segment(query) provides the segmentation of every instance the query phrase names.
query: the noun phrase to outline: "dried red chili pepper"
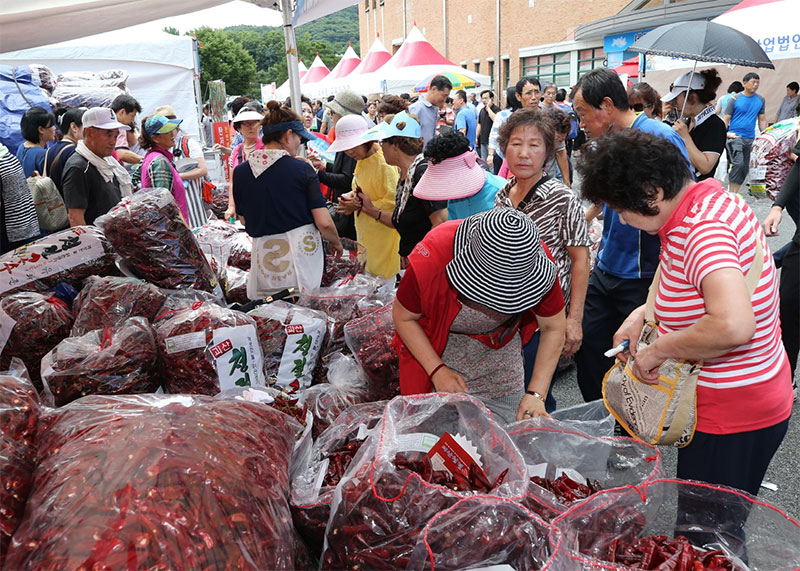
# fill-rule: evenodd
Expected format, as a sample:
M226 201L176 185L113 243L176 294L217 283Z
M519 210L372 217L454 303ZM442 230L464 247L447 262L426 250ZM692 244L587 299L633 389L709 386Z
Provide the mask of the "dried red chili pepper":
M564 472L557 479L550 479L534 476L530 478L531 482L553 493L560 502L564 504L568 504L580 499L584 499L600 491L599 483L595 482L589 481L585 485L577 482L568 477Z
M210 204L210 208L215 216L221 220L225 220L225 214L228 208L229 202L229 197L227 188L226 188L221 185L216 185L212 190L212 203Z
M42 390L40 371L41 360L49 351L64 339L70 336L73 318L67 303L58 298L34 292L20 292L0 299L0 309L16 322L0 355L0 370L7 370L13 357L19 357L28 369L30 377L37 390Z
M341 280L347 279L364 272L364 263L358 259L360 245L356 242L342 237L341 241L344 249L344 254L338 258L331 255L326 255L325 264L325 269L321 283L322 287L327 287L332 286Z
M274 401L270 405L270 406L283 413L297 420L301 425L306 426L306 409L303 405L298 405L298 400L287 395L279 394L274 397Z
M155 330L161 362L164 366L163 383L166 391L172 393L187 393L213 395L221 391L214 357L210 350L214 330L222 328L251 325L255 332L255 323L252 318L241 312L221 307L209 302L198 302L191 307L175 313L170 316L157 320ZM174 338L198 332L197 339L192 336L192 342L182 346L173 346ZM250 368L262 368L262 363L249 363ZM250 376L254 376L251 369Z
M45 403L61 406L81 397L92 394L133 394L154 392L160 385L157 363L158 353L151 328L146 318L134 317L117 326L91 331L83 336L66 338L42 359L42 378L45 385Z
M365 372L368 380L368 389L373 400L389 400L399 394L399 362L398 357L391 345L395 332L392 314L393 307L391 304L350 322L344 328L345 338L348 346L358 360Z
M293 532L288 502L288 468L296 427L292 420L263 404L181 395L133 395L114 397L90 396L49 412L42 419L43 428L33 494L28 501L28 515L17 531L6 560L8 569L291 569L293 565Z
M670 538L664 535L642 536L629 544L616 538L609 543L604 560L622 565L644 570L673 571L730 571L734 569L733 562L720 551L716 550L706 550L693 546L685 536Z
M72 329L72 336L79 336L96 329L118 325L132 317L143 317L152 322L158 314L166 299L166 294L151 284L134 278L104 277L91 276L85 280L84 287L73 304L73 312L76 316Z
M217 281L195 237L183 221L177 206L169 191L161 188L144 192L140 192L124 200L109 212L96 220L96 224L104 230L106 236L132 272L139 277L160 287L168 289L193 288L212 292L217 285Z
M249 272L241 270L234 266L227 266L227 285L226 300L230 303L246 304L250 301L247 294L247 284Z
M251 262L252 240L247 234L242 232L234 236L229 242L230 250L228 260L228 265L236 267L244 271L249 271L251 267Z
M30 381L24 373L22 363L16 359L12 364L12 370L0 375L0 568L2 568L7 549L13 535L23 516L26 501L32 485L36 444L37 424L40 412L38 394Z

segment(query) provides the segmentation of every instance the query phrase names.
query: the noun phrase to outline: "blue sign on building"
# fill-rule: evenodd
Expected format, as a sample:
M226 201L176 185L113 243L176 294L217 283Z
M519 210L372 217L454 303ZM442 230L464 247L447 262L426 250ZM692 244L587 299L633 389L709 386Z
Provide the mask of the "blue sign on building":
M603 48L605 53L609 54L617 52L624 52L641 37L653 28L637 31L605 36Z

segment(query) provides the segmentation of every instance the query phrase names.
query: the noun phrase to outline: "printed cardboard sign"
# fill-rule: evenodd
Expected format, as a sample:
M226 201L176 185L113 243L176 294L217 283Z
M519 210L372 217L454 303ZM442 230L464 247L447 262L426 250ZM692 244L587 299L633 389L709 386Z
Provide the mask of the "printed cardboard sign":
M209 352L214 360L219 380L220 391L237 387L256 386L265 386L263 375L263 360L255 326L251 325L238 326L221 328L214 330L212 341L209 347Z

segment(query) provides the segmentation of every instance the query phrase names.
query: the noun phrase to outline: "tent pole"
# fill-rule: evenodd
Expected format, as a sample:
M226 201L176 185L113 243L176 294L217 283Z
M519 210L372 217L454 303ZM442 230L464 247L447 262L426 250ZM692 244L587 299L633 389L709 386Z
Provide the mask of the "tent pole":
M294 29L292 25L293 15L293 11L292 0L281 0L281 10L283 18L283 22L289 80L290 93L292 108L298 115L302 116L300 95L301 96L296 38Z

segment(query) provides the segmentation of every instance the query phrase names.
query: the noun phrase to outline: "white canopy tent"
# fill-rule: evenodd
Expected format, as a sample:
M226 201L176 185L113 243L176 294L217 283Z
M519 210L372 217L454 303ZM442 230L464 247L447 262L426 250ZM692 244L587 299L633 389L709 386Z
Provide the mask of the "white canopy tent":
M157 106L170 104L183 121L182 128L185 132L195 136L199 135L199 105L201 93L197 93L195 80L199 75L199 64L197 60L196 40L188 36L176 36L161 32L154 32L145 37L140 35L134 38L110 32L76 40L0 54L0 64L18 66L34 63L47 65L55 74L78 71L100 72L104 70L121 68L129 73L127 88L143 107L143 115L152 114Z

